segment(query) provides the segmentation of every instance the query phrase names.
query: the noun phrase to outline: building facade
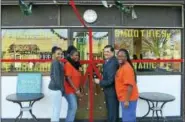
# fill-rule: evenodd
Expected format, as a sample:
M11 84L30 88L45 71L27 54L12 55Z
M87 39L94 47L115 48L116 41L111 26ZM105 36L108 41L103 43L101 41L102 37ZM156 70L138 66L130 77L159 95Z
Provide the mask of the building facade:
M97 59L103 59L103 47L108 44L114 45L116 51L122 48L126 48L129 52L132 59L184 59L184 5L184 1L168 0L169 1L151 0L142 0L144 1L130 0L124 1L123 4L126 7L132 7L131 12L129 13L119 10L119 8L114 5L109 8L105 7L100 0L74 0L82 17L92 15L92 13L88 13L89 10L94 12L94 13L97 18L85 18L87 23L93 30L93 56ZM52 46L58 45L65 51L70 44L76 46L80 53L81 60L88 60L89 52L88 33L87 29L83 27L74 12L72 8L67 0L57 0L54 2L51 0L24 0L25 3L33 2L32 14L26 17L20 10L17 0L1 0L1 7L1 29L2 35L1 46L1 59L50 59L51 57L50 51ZM155 92L162 92L170 94L176 97L175 101L170 103L165 106L164 111L165 116L181 121L183 120L184 114L184 62L163 62L143 63L134 63L135 70L137 71L138 84L140 92L144 92L148 91ZM16 79L19 72L43 72L43 92L45 95L45 99L41 101L34 107L34 111L38 118L48 119L51 111L49 97L49 92L47 88L49 81L49 77L50 63L29 62L19 63L21 62L12 62L8 63L2 62L1 67L1 100L2 106L1 115L2 119L11 119L15 117L19 111L16 105L10 103L5 99L8 94L16 92ZM103 92L96 84L94 87L94 101L95 105L94 110L94 118L98 120L106 118L106 112ZM87 83L86 91L86 95L84 99L79 101L79 108L77 114L77 119L88 119L89 103L88 85ZM141 100L138 102L137 117L143 116L147 111L147 104ZM65 118L67 111L65 98L63 101L61 118ZM114 0L107 0L109 4L114 4ZM83 72L85 72L87 66L83 64ZM102 68L102 64L97 65L100 71ZM29 118L29 115L24 115L24 118ZM95 19L91 24L87 22L92 20ZM11 112L13 107L15 112Z

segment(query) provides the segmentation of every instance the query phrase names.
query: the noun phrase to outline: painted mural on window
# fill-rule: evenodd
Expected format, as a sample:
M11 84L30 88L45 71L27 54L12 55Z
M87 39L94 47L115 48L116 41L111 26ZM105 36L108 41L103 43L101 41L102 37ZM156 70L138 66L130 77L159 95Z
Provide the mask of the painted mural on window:
M139 59L181 59L181 32L180 30L172 29L122 29L118 29L116 30L115 31L115 46L116 50L123 48L127 49L130 52L131 58L136 60ZM134 63L134 65L135 69L139 72L154 72L152 71L159 72L180 72L181 70L181 63L174 63L167 62L163 63Z
M3 29L2 32L2 59L51 59L51 50L52 46L58 46L62 48L64 50L66 50L68 45L67 34L67 29ZM46 63L28 62L22 63L16 62L13 62L9 63L2 63L2 67L1 71L4 72L49 72L50 68L50 63Z

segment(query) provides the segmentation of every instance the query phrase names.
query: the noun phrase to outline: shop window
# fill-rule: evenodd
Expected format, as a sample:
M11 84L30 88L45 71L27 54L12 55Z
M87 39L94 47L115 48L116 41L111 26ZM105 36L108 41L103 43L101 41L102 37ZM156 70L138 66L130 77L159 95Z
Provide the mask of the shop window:
M116 30L115 31L115 49L118 50L121 48L124 48L128 50L132 59L181 59L181 31L176 29L118 29ZM180 72L181 70L181 63L168 62L163 63L149 62L147 63L141 62L137 63L133 63L135 68L136 71L137 69L137 72Z
M87 32L74 32L73 35L73 44L80 52L81 57L80 55L81 60L88 60L89 58L89 36ZM108 32L93 32L93 55L94 59L103 59L103 51L104 45L105 47L108 43Z
M89 37L88 32L74 32L73 35L73 45L79 50L80 54L80 59L83 60L89 60ZM109 40L108 36L108 32L94 32L92 33L93 37L93 58L96 60L103 60L103 50L106 45L108 45ZM97 64L98 69L101 70L102 70L102 64ZM82 66L84 73L87 66L88 65L83 65L83 68Z
M51 59L51 50L52 46L57 46L61 47L64 51L66 50L68 46L67 33L67 29L3 29L2 32L2 59ZM37 62L17 62L5 63L6 62L2 63L2 67L1 71L4 72L49 72L50 70L50 64L49 62L45 63Z

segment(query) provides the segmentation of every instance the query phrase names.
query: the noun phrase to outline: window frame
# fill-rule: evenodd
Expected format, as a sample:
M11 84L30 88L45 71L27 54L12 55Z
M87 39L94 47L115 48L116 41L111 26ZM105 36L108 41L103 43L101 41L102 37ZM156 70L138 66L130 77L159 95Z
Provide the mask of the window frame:
M70 44L69 35L69 29L67 28L1 28L1 33L2 35L2 31L5 30L18 30L25 29L26 30L33 29L37 30L38 29L43 30L50 29L55 29L60 30L64 29L62 30L67 30L67 46L71 45ZM17 76L18 73L21 73L19 72L1 72L1 76ZM43 76L48 76L51 74L49 72L35 71L31 71L33 72L37 72L35 73L39 72L40 73L41 72ZM3 39L2 40L1 38L0 43L3 44ZM1 47L0 53L2 54L3 50L2 52L2 48ZM2 68L2 62L1 64L1 70ZM26 71L21 71L24 72ZM2 55L1 56L2 58Z
M115 32L116 30L129 29L144 29L142 30L147 29L145 30L154 29L167 29L165 30L170 29L176 29L180 30L181 34L181 58L184 59L185 57L185 56L184 52L185 48L182 47L185 47L184 40L184 28L180 27L165 27L167 28L162 27L158 27L154 28L153 26L153 28L149 27L143 28L125 28L119 27L121 28L115 28L111 31L113 31L112 33L114 34L113 41L114 39L113 44L115 44ZM180 69L181 67L181 72L136 72L137 75L141 75L142 76L147 75L151 76L149 75L183 75L184 73L185 68L184 66L184 62L181 62L181 66Z
M184 28L180 27L149 27L141 28L125 27L118 27L112 28L108 27L102 28L104 27L96 27L91 29L93 29L93 31L97 31L101 32L102 31L107 31L107 29L110 34L109 35L109 44L113 45L114 47L115 39L115 30L118 29L179 29L181 32L181 56L184 60L185 54L184 56L184 51L185 49L182 47L185 47L184 42ZM1 28L2 30L5 29L67 29L68 33L67 37L68 39L68 46L72 44L73 33L71 32L80 31L86 31L88 30L81 27L75 27L71 26L67 27L66 26L48 27L31 27L27 26L29 27L5 27ZM183 75L185 69L184 66L184 62L181 62L181 72L175 72L177 73L171 72L137 72L137 75L169 75ZM17 74L18 73L8 72L7 73L3 73L0 75L5 76L16 76ZM43 73L42 71L43 76L49 76L49 72L47 73ZM2 45L2 40L0 40L0 41ZM1 50L1 54L2 53L2 49L1 48L0 52ZM111 41L112 40L114 41Z

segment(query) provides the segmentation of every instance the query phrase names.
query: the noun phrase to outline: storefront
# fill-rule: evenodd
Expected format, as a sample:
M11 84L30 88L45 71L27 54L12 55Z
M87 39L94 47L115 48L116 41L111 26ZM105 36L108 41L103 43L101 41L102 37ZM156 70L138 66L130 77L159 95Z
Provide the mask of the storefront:
M87 24L93 28L93 56L97 59L103 59L103 47L108 44L114 45L115 49L126 48L130 53L132 59L184 59L184 1L150 1L125 1L125 5L133 6L137 17L132 18L131 14L120 11L117 7L113 6L109 8L104 7L100 1L88 1L76 0L77 8L82 16L91 9L98 18L91 24ZM56 4L48 0L34 2L32 15L28 16L24 16L17 5L16 0L2 0L2 21L2 37L1 44L2 42L1 59L50 59L51 57L50 51L52 46L60 46L65 51L69 45L73 45L77 47L80 53L81 60L88 60L89 51L88 32L80 23L70 5L65 0L58 0ZM164 115L170 118L181 120L184 115L184 66L183 62L161 62L144 63L141 62L137 63L133 63L137 72L138 84L140 92L150 91L153 92L161 92L171 94L176 98L174 102L167 104L164 109ZM19 107L5 100L7 95L16 92L17 73L22 72L43 72L43 92L46 97L34 106L34 112L38 118L47 119L50 117L50 112L51 112L49 91L48 89L50 65L49 63L30 62L19 63L21 62L14 62L6 63L2 62L1 69L1 107L2 105L1 116L4 119L11 119L16 117L19 111ZM103 93L99 87L95 85L94 89L95 93L94 98L94 119L104 119L106 116L105 105ZM86 90L87 92L85 98L79 102L79 107L77 115L77 119L88 119L89 104L88 93L88 84ZM138 104L137 113L137 117L143 116L147 111L147 105L145 101L140 100ZM66 117L67 108L65 99L63 99L61 118ZM29 114L24 114L24 118L30 118ZM83 66L83 71L86 71L86 65ZM98 66L101 71L101 64ZM92 16L90 12L87 16Z

